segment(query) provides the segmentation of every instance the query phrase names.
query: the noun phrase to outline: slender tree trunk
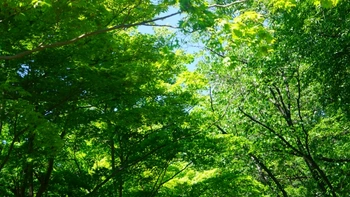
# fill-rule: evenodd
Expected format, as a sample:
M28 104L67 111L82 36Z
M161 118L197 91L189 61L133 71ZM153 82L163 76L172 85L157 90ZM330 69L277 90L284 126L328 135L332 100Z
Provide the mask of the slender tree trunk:
M46 173L43 179L40 184L41 184L35 197L39 197L43 196L44 193L49 185L50 178L52 173L55 159L53 155L52 157L48 159L48 161ZM64 129L60 136L61 140L62 139L65 137L66 133L66 129Z
M33 177L33 161L29 161L28 166L28 181L29 191L28 195L29 197L33 197L34 196L34 192ZM28 156L31 157L33 153L34 141L34 135L35 134L31 133L28 139Z
M3 98L5 94L5 93L3 90L1 94L2 94L2 96L0 106L0 134L1 136L3 125L4 120L5 116L6 102L7 101Z
M121 173L118 178L119 185L118 192L118 196L121 197L123 196L123 183L124 185L123 177L123 173ZM124 158L123 150L121 150L120 156L121 166L124 166L124 160L123 156Z
M27 155L28 155L25 161L23 172L23 181L21 191L21 196L26 197L26 196L31 197L35 196L34 195L33 174L33 166L32 162L33 162L31 157L33 152L34 140L34 134L32 131L29 133L28 140L28 144ZM26 194L27 190L29 192Z
M123 195L123 183L124 183L122 179L122 177L120 177L119 186L118 193L120 194L117 196L122 197Z
M125 161L124 157L125 158L124 152L125 150L123 145L123 141L122 137L120 137L124 135L121 132L121 136L117 136L119 137L119 153L120 165L123 166L124 166L126 161ZM122 197L123 195L123 189L124 183L123 176L123 172L121 172L118 178L119 187L118 190L118 197Z
M117 170L114 168L116 168L115 163L115 153L114 140L112 136L110 140L111 153L111 157L112 171L113 171ZM113 194L114 192L113 196L117 194L118 193L118 189L117 182L116 178L113 178Z
M41 180L41 184L38 191L36 195L36 197L41 197L43 195L47 188L49 184L50 178L51 175L53 170L54 158L49 158L48 163L47 170L45 175L42 181Z

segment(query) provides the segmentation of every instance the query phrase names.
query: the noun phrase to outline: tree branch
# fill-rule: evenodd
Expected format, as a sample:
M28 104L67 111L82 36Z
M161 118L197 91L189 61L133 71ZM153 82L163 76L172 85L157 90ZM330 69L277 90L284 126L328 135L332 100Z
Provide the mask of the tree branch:
M311 155L309 147L309 135L305 128L304 123L301 112L301 106L300 102L301 98L301 82L300 78L299 67L297 69L297 86L298 92L297 101L298 115L301 122L302 131L304 132L305 136L305 146L309 155Z
M156 193L162 185L160 183L158 186L158 184L164 177L167 171L169 166L170 166L170 161L167 161L167 162L164 169L162 169L162 170L157 178L157 179L154 184L153 183L152 189L149 196L151 197L156 195Z
M208 8L212 8L217 7L222 8L226 8L236 4L242 3L248 0L237 0L239 1L235 1L231 3L222 5L223 4L213 4L208 6Z
M179 174L188 168L192 163L193 162L189 162L184 168L177 172L172 176L168 179L164 181L160 184L158 188L166 183L171 180Z
M18 53L14 55L2 56L0 56L0 60L9 60L21 58L27 55L29 55L35 52L38 52L46 49L51 48L59 47L75 43L76 42L85 38L100 34L114 30L128 28L142 25L149 26L150 26L149 22L150 23L157 21L163 20L182 13L183 12L179 11L162 17L158 17L153 19L131 24L126 24L118 25L108 28L101 29L91 32L83 34L80 35L76 37L66 41L62 41L50 44L44 45L40 45L33 49ZM213 4L208 6L208 8L226 8L236 4L245 2L247 0L240 0L227 4L223 5L219 4ZM164 25L150 25L153 26L166 26ZM172 26L167 26L170 27Z
M281 191L284 197L288 197L288 195L279 181L274 175L270 169L268 169L268 167L261 161L257 158L258 157L251 153L249 154L258 165L263 169L264 169L264 170L275 183L280 191Z
M218 125L216 124L214 125L220 130L222 134L227 134L227 132Z
M143 26L159 27L167 27L175 29L180 29L180 27L178 27L170 25L155 24L143 24Z
M18 54L7 56L0 56L0 60L8 60L17 59L33 53L36 52L41 51L48 48L52 48L59 47L75 43L76 42L85 38L104 33L114 30L128 28L142 25L146 25L153 22L166 19L179 14L182 12L176 12L165 16L152 19L141 22L130 24L126 24L118 25L108 28L98 30L88 33L82 34L79 36L69 40L54 43L45 45L41 45L31 50L26 51L18 53Z
M29 129L29 126L28 126L22 130L17 134L16 133L11 143L8 151L5 157L0 165L0 171L1 171L9 159L15 143L22 134Z
M350 159L348 158L340 159L334 158L320 157L316 157L316 159L328 162L339 163L345 163L350 162Z
M241 112L247 117L254 122L261 126L265 128L278 137L287 147L291 149L300 156L304 155L303 153L289 143L282 135L278 134L275 130L263 123L253 117L245 112L240 108L238 108L240 112Z
M330 181L325 173L316 162L312 157L311 155L307 155L309 156L304 156L304 159L307 164L308 165L311 172L313 172L315 169L318 173L320 177L327 185L331 192L333 197L336 197L337 195ZM328 190L325 190L325 194L327 191Z

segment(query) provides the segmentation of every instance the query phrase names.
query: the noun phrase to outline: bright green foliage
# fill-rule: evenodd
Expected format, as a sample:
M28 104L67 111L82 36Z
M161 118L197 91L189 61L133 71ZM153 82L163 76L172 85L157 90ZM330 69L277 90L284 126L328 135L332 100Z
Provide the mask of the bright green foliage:
M242 32L234 31L231 34L236 40L232 50L227 47L220 49L215 41L218 40L224 46L231 42L230 34L220 34L221 29L232 29L229 25L218 23L218 28L213 28L214 46L212 40L205 41L209 49L206 57L200 66L200 70L210 78L210 98L208 110L212 110L217 120L218 131L232 134L238 137L245 138L251 142L251 151L247 154L241 154L236 157L245 160L251 164L241 168L248 171L250 175L269 188L268 193L273 196L344 196L350 188L345 173L349 169L348 120L349 100L348 96L349 88L348 58L347 53L349 41L348 33L349 15L344 11L349 9L348 3L322 1L321 6L317 6L315 2L275 1L258 4L254 13L253 6L249 12L250 19L258 19L264 17L264 24L261 28L267 32L271 32L265 41L271 49L264 53L257 53L256 47L263 46L256 43L255 36L242 42L236 39L244 36L248 29ZM235 22L240 21L244 14L231 20ZM239 26L239 30L245 29Z
M126 1L2 1L1 12L0 30L3 37L0 42L2 59L1 66L1 117L0 194L7 196L83 196L87 195L94 196L155 196L167 177L163 176L174 161L187 162L179 154L185 151L185 145L198 131L198 116L192 117L191 111L202 98L198 92L207 82L201 75L187 71L185 65L191 63L193 58L177 48L173 36L168 32L162 31L155 35L142 35L128 25L150 20L173 3L164 1L154 5L149 1L131 3ZM120 26L113 31L101 34L97 32L112 26ZM46 49L36 50L39 46Z
M155 196L223 196L346 196L350 190L348 178L350 167L349 123L350 111L349 28L350 30L349 5L345 0L270 1L172 0L147 1L105 0L42 0L2 0L0 7L0 195L5 196L120 196L150 197ZM160 26L159 21L181 14L178 32L172 32L165 28L156 28L154 34L141 34L137 29L140 25ZM195 55L189 54L181 46L183 34L202 49ZM197 61L197 71L190 72L185 66ZM178 8L178 12L166 13L170 6Z

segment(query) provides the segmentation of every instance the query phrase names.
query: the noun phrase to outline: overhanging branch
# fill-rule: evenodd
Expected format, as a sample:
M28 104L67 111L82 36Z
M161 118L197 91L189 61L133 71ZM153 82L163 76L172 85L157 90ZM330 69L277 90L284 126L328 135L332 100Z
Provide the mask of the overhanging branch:
M0 60L8 60L17 59L31 54L35 52L41 51L48 48L52 48L59 47L75 43L76 42L85 38L104 33L114 30L121 29L129 28L137 26L148 25L153 22L163 20L179 14L182 12L176 12L165 16L152 19L141 22L130 24L126 24L118 25L108 28L106 28L98 30L92 32L79 35L79 36L66 41L63 41L45 45L40 45L34 49L18 53L18 54L7 56L0 56Z
M121 29L145 25L146 26L150 26L151 23L169 18L173 16L178 15L182 13L183 12L179 11L165 16L159 17L153 19L131 24L126 24L118 25L108 28L101 29L80 35L76 37L69 40L57 42L51 44L43 45L41 44L35 48L15 54L16 55L6 55L0 56L0 60L9 60L21 58L27 55L29 55L35 52L38 52L46 49L51 48L59 47L75 43L76 42L85 38L104 33L114 30ZM208 9L213 8L226 8L232 6L236 4L245 2L247 0L240 0L227 4L223 5L219 4L213 4L208 6ZM163 25L151 25L154 26L165 26Z

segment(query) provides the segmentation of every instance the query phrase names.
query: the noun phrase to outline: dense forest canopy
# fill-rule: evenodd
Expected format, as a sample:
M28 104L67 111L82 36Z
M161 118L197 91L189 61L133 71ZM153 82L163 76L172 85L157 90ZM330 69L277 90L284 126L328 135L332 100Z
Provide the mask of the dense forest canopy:
M0 195L21 197L62 196L137 196L141 197L164 196L217 196L294 196L347 196L350 189L350 4L345 0L172 0L1 0L0 8ZM165 20L182 15L176 26L163 24ZM141 26L154 26L154 33L148 34L140 32ZM198 46L195 53L187 51L185 45ZM188 65L195 65L195 71L189 71Z

